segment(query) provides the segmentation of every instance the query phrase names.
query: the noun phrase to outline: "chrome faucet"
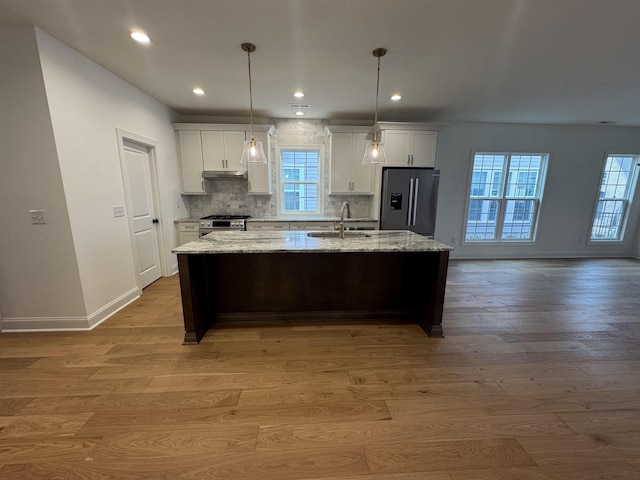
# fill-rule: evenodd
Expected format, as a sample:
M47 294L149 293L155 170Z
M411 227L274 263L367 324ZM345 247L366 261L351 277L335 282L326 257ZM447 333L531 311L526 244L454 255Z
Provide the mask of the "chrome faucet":
M342 204L340 212L339 234L339 238L343 239L344 237L344 214L345 208L346 206L347 214L347 218L351 218L350 207L348 202L344 201Z

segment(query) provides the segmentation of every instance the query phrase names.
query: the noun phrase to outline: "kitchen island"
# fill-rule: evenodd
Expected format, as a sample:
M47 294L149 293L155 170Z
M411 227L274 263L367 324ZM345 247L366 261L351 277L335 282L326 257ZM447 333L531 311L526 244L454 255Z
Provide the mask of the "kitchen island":
M283 320L310 321L316 319L381 318L408 318L417 322L431 337L443 337L442 316L450 247L409 231L387 231L345 232L345 238L331 237L332 232L285 231L279 232L215 232L171 250L177 254L185 329L184 344L197 344L211 326L221 321L279 321Z

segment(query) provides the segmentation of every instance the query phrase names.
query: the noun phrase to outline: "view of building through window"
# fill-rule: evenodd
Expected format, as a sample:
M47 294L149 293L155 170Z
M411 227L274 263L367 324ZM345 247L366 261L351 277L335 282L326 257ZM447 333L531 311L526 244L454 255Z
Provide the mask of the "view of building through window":
M505 241L514 240L526 241L533 240L548 155L542 154L480 153L474 155L465 237L466 241Z
M640 160L640 155L607 155L599 193L599 198L594 215L591 231L591 240L621 240L623 235L623 228L634 189L635 181L637 174L637 165Z
M281 150L281 183L283 192L282 199L283 202L282 207L282 212L318 212L319 206L318 198L319 184L319 150Z

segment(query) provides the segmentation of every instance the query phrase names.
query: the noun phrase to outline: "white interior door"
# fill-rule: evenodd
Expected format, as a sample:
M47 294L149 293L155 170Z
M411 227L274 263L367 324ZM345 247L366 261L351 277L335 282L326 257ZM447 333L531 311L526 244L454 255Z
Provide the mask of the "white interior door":
M133 250L136 267L139 288L142 289L158 279L161 275L160 260L158 244L157 229L158 222L155 211L152 185L151 180L151 169L150 156L147 147L130 142L124 141L124 167L125 187L127 191L127 206L129 223L133 233Z

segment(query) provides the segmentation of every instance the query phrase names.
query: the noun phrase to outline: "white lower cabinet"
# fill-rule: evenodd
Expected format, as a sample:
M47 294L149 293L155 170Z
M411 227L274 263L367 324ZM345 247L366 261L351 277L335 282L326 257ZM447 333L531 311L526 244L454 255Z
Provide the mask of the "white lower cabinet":
M195 221L193 222L189 221L187 222L179 222L177 225L178 245L182 245L189 242L194 241L199 239L199 222Z
M296 230L319 231L329 231L335 229L335 223L332 221L290 221L290 230Z
M289 230L289 221L253 221L249 220L246 224L247 231L271 231L278 230L280 231L285 230Z

